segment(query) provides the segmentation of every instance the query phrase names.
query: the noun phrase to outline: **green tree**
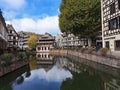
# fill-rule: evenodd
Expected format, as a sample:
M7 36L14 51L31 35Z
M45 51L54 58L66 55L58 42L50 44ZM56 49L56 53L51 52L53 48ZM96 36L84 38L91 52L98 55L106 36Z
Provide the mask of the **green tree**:
M30 35L29 40L28 38L27 44L30 50L31 49L35 49L35 46L36 48L38 38L37 35L33 34L34 35Z
M100 0L76 0L78 1L72 0L62 0L62 2L60 8L59 22L59 26L62 32L71 33L73 33L75 35L81 37L79 38L84 38L91 39L95 38L98 32L98 30L101 30L101 13Z

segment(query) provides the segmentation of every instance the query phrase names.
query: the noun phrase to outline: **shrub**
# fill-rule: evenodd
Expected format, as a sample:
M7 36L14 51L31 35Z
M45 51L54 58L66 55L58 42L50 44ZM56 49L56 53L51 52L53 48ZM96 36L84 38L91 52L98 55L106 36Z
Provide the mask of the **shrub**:
M92 47L88 47L88 53L92 53L93 49Z
M4 64L6 65L10 64L13 58L13 55L10 53L4 53L2 57L3 63Z
M18 52L18 57L19 59L23 59L24 55L24 53L22 52Z
M30 55L31 55L33 54L29 51L26 51L26 55L29 60Z
M108 50L107 48L102 48L101 51L101 55L105 56L107 54Z

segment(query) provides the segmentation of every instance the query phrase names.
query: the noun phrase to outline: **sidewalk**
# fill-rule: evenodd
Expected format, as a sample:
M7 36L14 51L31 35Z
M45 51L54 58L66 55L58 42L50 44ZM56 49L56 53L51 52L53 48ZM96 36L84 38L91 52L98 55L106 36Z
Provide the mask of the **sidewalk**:
M116 51L112 52L113 51L110 52L109 50L108 55L108 56L113 57L120 59L120 51Z

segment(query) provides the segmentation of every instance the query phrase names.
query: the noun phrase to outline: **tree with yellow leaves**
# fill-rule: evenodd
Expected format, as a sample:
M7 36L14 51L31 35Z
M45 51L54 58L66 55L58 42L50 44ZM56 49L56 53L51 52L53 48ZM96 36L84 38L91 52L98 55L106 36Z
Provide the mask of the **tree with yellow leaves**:
M31 50L35 49L35 46L36 48L38 38L37 35L34 34L30 35L30 36L27 42L28 48Z

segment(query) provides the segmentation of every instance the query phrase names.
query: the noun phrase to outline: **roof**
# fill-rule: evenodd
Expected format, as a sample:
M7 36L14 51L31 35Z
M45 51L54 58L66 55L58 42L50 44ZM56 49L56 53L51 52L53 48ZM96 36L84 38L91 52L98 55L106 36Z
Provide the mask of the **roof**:
M7 27L8 31L13 31L15 32L11 34L15 35L19 35L18 36L20 35L15 31L14 27L10 24L7 24Z

